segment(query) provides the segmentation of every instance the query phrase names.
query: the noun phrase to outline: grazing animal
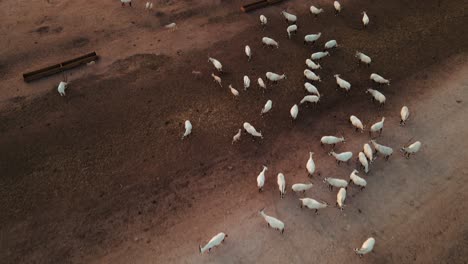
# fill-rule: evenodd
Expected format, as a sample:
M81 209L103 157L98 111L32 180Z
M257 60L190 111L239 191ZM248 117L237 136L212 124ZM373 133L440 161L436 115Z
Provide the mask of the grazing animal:
M407 106L403 106L400 112L400 118L401 116L400 124L401 126L405 125L405 124L409 117L409 110Z
M271 38L267 37L263 37L262 40L263 45L279 48L279 42L278 42Z
M173 31L177 28L177 24L173 22L173 23L168 24L164 26L165 28L170 29Z
M364 28L366 28L370 21L368 16L366 12L364 10L361 14L363 15L362 20Z
M236 133L233 137L232 144L233 144L238 141L239 141L241 136L241 131L243 130L239 129L238 130L237 135Z
M334 1L333 6L334 4L335 14L336 15L341 12L341 8L342 9L341 5L338 1Z
M201 254L207 251L207 250L210 252L212 248L213 248L221 244L225 239L228 235L222 232L221 232L216 235L204 246L199 245L199 250Z
M372 136L372 133L376 132L380 132L379 133L380 136L383 130L384 125L385 117L382 117L381 121L375 123L371 126L369 131L369 135Z
M61 95L59 96L64 96L66 95L65 91L68 85L68 83L63 81L62 80L59 84L57 89L59 94Z
M290 114L293 120L294 121L297 117L299 109L296 103L295 106L294 104L290 110Z
M311 4L310 9L311 14L313 14L316 18L320 13L324 12L323 8L318 8L312 5Z
M208 60L209 63L210 61L213 65L217 70L217 71L222 73L222 64L216 59L209 57Z
M299 199L301 202L301 206L300 204L301 209L304 207L306 207L310 209L315 210L315 214L318 215L318 210L321 209L328 207L328 204L325 202L320 202L314 199L310 198L301 198Z
M355 57L358 58L360 64L361 62L368 65L369 67L372 61L371 58L367 55L361 52L357 51L356 50Z
M286 186L285 177L283 173L279 173L277 176L277 182L280 193L280 197L281 199L285 197L284 196L286 191Z
M279 230L281 233L282 234L284 233L285 225L283 222L276 218L268 215L264 213L264 209L263 208L260 212L261 216L264 218L267 223L268 227L270 227L274 229Z
M306 193L304 192L312 188L313 186L313 184L311 183L306 184L302 183L296 183L298 184L293 184L292 186L292 190L297 193L299 192Z
M247 90L250 86L250 80L248 76L246 74L243 78L244 86L244 90Z
M286 79L286 75L284 74L280 75L272 72L267 72L266 74L266 78L270 81L274 83L278 83L276 82L280 80Z
M405 155L405 157L409 159L410 155L418 152L421 146L422 145L420 141L416 141L407 147L402 147L401 150Z
M304 70L304 75L306 79L313 81L317 81L321 82L321 78L313 72L308 69Z
M311 55L311 59L314 60L319 60L326 56L329 56L330 55L328 51L324 51L326 52L316 52Z
M324 183L327 183L330 190L331 192L333 189L333 187L342 188L347 188L348 184L348 182L346 180L334 178L324 178Z
M258 191L261 192L263 191L263 189L265 181L265 174L268 169L264 164L262 170L257 177L257 183Z
M364 153L369 161L370 165L372 163L374 159L373 157L373 153L372 149L368 143L365 143L363 147Z
M297 33L297 27L298 29L297 25L293 24L295 25L291 25L287 27L287 30L288 38L291 39L291 36L294 32L294 34Z
M393 153L393 149L390 147L379 144L374 140L371 140L371 142L373 145L376 151L375 153L377 153L377 152L381 154L385 157L386 160L390 159L389 158Z
M353 115L350 116L350 121L353 126L355 127L356 131L361 130L361 134L364 130L364 127L360 119Z
M268 112L272 109L272 101L270 100L268 100L263 108L261 112L261 116L262 115Z
M238 95L239 97L239 93L238 90L236 90L230 83L229 88L230 90L233 95L237 97Z
M315 43L315 41L317 41L321 36L321 32L320 32L316 34L311 34L305 35L304 40L304 44L311 43Z
M281 14L283 15L287 22L295 24L297 21L297 16L289 13L285 11L282 11Z
M266 16L262 15L260 15L260 22L262 27L264 28L267 24L267 20Z
M190 135L192 131L192 125L190 121L188 120L186 120L185 123L185 131L183 135L182 136L182 140L186 137Z
M265 90L267 88L265 83L264 82L262 78L258 78L258 85Z
M212 73L211 75L213 78L215 82L217 82L222 88L222 83L221 83L222 81L220 77Z
M365 187L366 187L367 183L365 179L362 178L357 175L358 171L356 170L352 170L354 171L350 174L350 178L349 183L353 182L353 183L361 188L362 191Z
M378 90L370 89L370 88L366 90L366 93L370 93L372 96L372 100L375 101L379 102L380 106L384 106L386 101L386 97L380 92Z
M336 153L333 151L332 151L328 153L330 156L334 156L338 164L340 164L342 162L347 162L351 159L353 155L352 152L348 152Z
M314 154L313 152L309 152L309 158L306 164L306 166L307 172L309 176L313 176L314 173L316 168L313 158L313 154Z
M343 137L339 138L334 136L323 136L321 139L321 145L327 144L328 145L332 145L333 149L337 143L341 143L341 142L345 143L345 138Z
M315 63L311 60L310 59L306 59L306 61L305 62L308 67L313 70L319 69L321 68L320 64L316 63Z
M243 126L247 133L253 136L254 137L258 137L263 138L263 135L254 128L256 127L253 127L250 123L246 122L243 125Z
M248 58L248 61L252 60L251 59L252 53L250 48L247 44L245 47L245 53Z
M356 248L354 249L355 253L359 255L361 257L366 254L370 253L373 249L375 244L375 240L373 237L369 237L362 245L361 248Z
M375 73L373 73L370 75L370 79L375 82L379 84L385 84L390 85L390 80L388 80L379 75Z
M320 98L319 96L313 95L306 95L300 102L300 104L302 104L306 102L313 103L316 105L319 102Z
M358 157L359 163L360 161L361 167L365 168L364 169L366 174L368 173L369 169L369 164L367 159L365 153L361 152L359 152Z
M341 212L343 210L345 205L344 204L346 197L346 193L347 193L345 188L340 188L337 194L337 198L336 205L340 208Z
M349 92L351 88L351 84L347 81L341 78L339 74L335 74L334 76L336 79L337 87L340 88L344 89L347 92Z
M320 96L320 94L317 88L313 85L307 82L305 82L304 84L304 88L308 91L307 92L317 95L319 98Z
M324 45L324 49L327 50L325 49L330 49L338 47L337 41L335 40L331 40L327 41Z

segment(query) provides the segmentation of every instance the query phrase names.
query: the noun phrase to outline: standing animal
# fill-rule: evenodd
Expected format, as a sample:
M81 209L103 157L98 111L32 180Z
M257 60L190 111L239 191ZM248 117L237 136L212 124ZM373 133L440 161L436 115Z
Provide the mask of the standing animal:
M320 98L319 96L313 95L306 95L300 102L300 104L302 104L306 102L313 103L316 105L319 102Z
M248 62L249 60L250 62L252 54L251 49L248 44L247 46L246 44L245 49L245 53L248 58Z
M272 101L270 100L268 100L263 108L261 112L261 116L262 115L268 112L272 109Z
M342 188L347 188L348 184L349 183L345 180L336 178L324 178L324 183L327 183L330 190L331 192L333 189L333 187Z
M380 92L378 90L370 89L370 88L366 90L366 93L370 93L372 96L372 101L376 101L379 102L380 106L384 106L386 101L386 97Z
M285 177L283 173L279 173L277 176L277 182L280 193L280 197L281 199L285 197L284 196L286 191L286 186Z
M363 15L362 20L362 21L364 28L366 28L370 21L368 16L366 12L364 10L361 14Z
M364 127L360 119L353 115L350 116L350 121L353 126L355 127L356 131L361 130L361 134L364 130Z
M401 116L400 125L404 126L409 117L409 110L407 106L403 106L400 112L400 118Z
M300 192L305 193L305 191L306 191L313 187L313 184L311 183L306 184L302 183L296 183L298 184L293 184L292 186L292 190L297 193Z
M379 75L375 73L373 73L370 75L370 79L375 82L379 84L385 84L390 85L390 80L388 80Z
M294 104L290 110L290 114L293 120L294 121L297 117L299 109L296 103L295 106Z
M347 81L341 78L339 74L335 74L334 76L336 79L337 87L340 88L344 89L347 92L349 92L351 88L351 84Z
M369 161L369 163L372 163L374 159L373 157L373 153L372 149L368 143L365 143L363 147L364 153Z
M321 82L321 78L313 72L308 69L304 70L304 75L306 79L313 81L317 81Z
M359 152L358 157L359 163L360 161L361 167L365 168L364 169L366 174L368 173L369 169L369 164L367 159L365 153L361 152Z
M297 21L297 16L289 13L285 11L282 11L281 13L284 17L288 23L293 23L294 25Z
M345 143L345 138L343 137L328 136L323 136L321 139L321 145L323 146L325 144L330 145L334 148L337 143L341 143L341 142Z
M201 254L207 251L207 250L210 252L212 248L213 248L221 244L225 239L228 235L222 232L221 232L216 235L204 246L199 245L199 250Z
M351 159L353 155L352 152L347 151L349 152L336 153L333 151L329 152L329 155L335 157L336 160L339 165L342 162L347 162Z
M361 248L356 248L354 249L355 253L359 255L361 257L366 254L370 253L373 249L375 244L375 240L373 237L369 237L362 245Z
M65 91L68 85L68 83L63 81L61 81L58 86L57 88L58 92L61 95L59 96L64 96L66 95Z
M357 51L356 50L355 57L358 58L360 64L361 62L363 63L368 65L366 66L370 66L370 65L372 61L371 58L367 55L361 52Z
M261 88L265 89L263 91L267 88L262 78L258 78L258 84Z
M297 33L297 25L293 24L295 25L291 25L287 27L287 30L288 38L291 39L291 35L294 33Z
M263 45L270 46L274 47L279 48L279 42L278 42L271 38L267 37L263 37L262 40Z
M315 172L316 166L313 159L313 154L314 154L313 152L309 152L309 158L306 164L306 166L307 172L309 176L313 176L314 172Z
M282 234L284 233L285 225L283 222L276 218L268 215L264 213L264 207L260 212L261 216L264 218L267 223L268 227L270 227L274 229L279 230L281 233Z
M314 199L310 198L302 198L298 199L301 201L301 206L300 204L301 210L304 206L310 209L315 210L315 214L319 215L318 214L318 210L321 209L325 208L329 205L325 202L320 202Z
M192 125L190 121L188 120L186 120L185 123L185 131L182 136L182 140L186 137L190 135L192 131Z
M170 29L173 31L175 31L175 30L177 27L176 23L172 22L174 23L170 23L164 26L165 28Z
M215 82L217 82L222 88L222 83L220 82L222 82L221 78L213 73L211 75L213 78Z
M310 59L306 59L306 61L305 62L308 67L313 70L316 70L321 68L320 64L316 63L315 63L311 60Z
M267 24L267 20L266 16L262 15L260 15L260 22L262 27L264 28Z
M323 12L324 12L323 8L318 8L312 5L311 4L310 9L311 14L313 14L316 18L317 16L317 15Z
M330 49L338 47L337 41L335 40L331 40L327 41L324 45L324 49L327 50L325 49Z
M343 210L345 205L344 204L346 197L346 193L347 193L345 188L340 188L337 194L337 198L336 205L340 208L341 212Z
M125 5L125 3L128 3L131 8L132 6L132 1L130 0L121 0L121 4L123 8Z
M239 97L239 93L238 90L236 90L230 83L229 88L230 90L233 95L237 97L238 95Z
M372 136L372 133L376 132L380 132L379 133L380 136L383 130L384 125L385 117L382 117L381 121L375 123L371 126L369 131L369 135Z
M247 90L250 86L250 80L248 76L246 74L243 78L244 86L244 90Z
M334 3L335 15L336 15L341 12L342 6L341 8L341 4L337 1L334 1Z
M254 137L258 137L263 138L263 135L254 128L256 127L253 127L250 123L246 122L243 125L243 126L247 133Z
M265 180L265 174L268 169L264 164L262 170L257 177L257 183L258 191L261 192L263 191Z
M326 56L329 56L330 55L328 51L324 51L326 52L316 52L311 55L311 59L314 60L319 60Z
M353 183L361 188L362 191L365 187L366 187L367 183L365 179L362 178L357 175L358 171L356 170L352 170L354 171L350 174L350 178L349 183L353 182Z
M304 88L308 91L307 92L317 95L319 98L320 96L320 94L317 88L313 85L308 82L305 82L304 84Z
M377 153L377 152L381 154L385 157L386 160L390 159L389 158L393 153L393 149L390 147L379 144L374 140L371 140L371 142L373 145L376 151L375 153Z
M215 68L216 68L218 72L222 73L222 64L216 59L209 57L208 60L208 62L211 62Z
M266 78L270 81L274 83L278 83L276 82L280 80L286 79L286 75L284 74L280 75L272 72L267 72L266 74Z
M149 10L153 8L153 3L147 2L146 1L145 9L148 9Z
M233 136L232 144L233 144L238 141L239 141L241 136L241 131L243 130L239 129L238 128L238 132Z
M420 141L417 141L406 147L402 147L401 150L404 153L405 157L409 159L410 155L418 152L421 146L422 145Z
M305 35L304 40L304 44L311 43L315 43L315 41L317 41L321 36L321 32L320 32L316 34L311 34Z

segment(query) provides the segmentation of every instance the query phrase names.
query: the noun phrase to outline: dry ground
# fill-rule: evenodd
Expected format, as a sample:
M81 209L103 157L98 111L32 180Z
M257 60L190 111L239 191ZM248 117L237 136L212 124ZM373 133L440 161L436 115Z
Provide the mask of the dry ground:
M249 14L240 13L238 8L243 1L157 1L153 11L148 12L135 0L133 8L121 8L118 1L20 1L2 0L0 4L1 55L0 60L0 133L0 258L7 263L307 263L312 261L320 263L468 263L467 188L463 180L468 176L466 134L468 109L467 18L462 1L371 1L343 2L345 8L341 16L334 16L329 1L290 1ZM332 207L315 216L312 211L300 210L297 198L291 191L280 201L275 182L277 172L284 172L288 184L307 181L304 167L310 150L316 152L316 163L321 175L313 178L314 187L307 195L334 203L336 193L328 191L321 180L328 176L347 178L355 164L337 166L318 142L322 135L343 133L348 142L336 149L357 152L369 138L367 134L355 133L347 121L350 114L358 115L367 125L386 115L386 125L380 141L397 149L411 139L423 141L422 152L407 161L397 152L388 162L378 159L372 166L367 189L361 192L351 186L344 213ZM324 95L318 108L301 108L297 122L291 125L288 110L304 96L303 81L304 60L332 37L342 46L321 62L323 69L317 71L324 81L317 86ZM21 73L95 50L103 58L95 65L68 72L71 83L66 97L60 97L55 88L62 76L55 76L29 84L22 83ZM216 86L209 77L212 67L207 62L208 55L218 58L225 64L224 87L231 83L240 90L244 73L254 80L268 71L285 72L289 78L264 93L255 85L235 101L227 90ZM372 71L392 79L392 85L378 88L388 97L384 110L373 105L364 91L372 85L367 78ZM244 134L239 144L231 145L231 138L245 120L251 123L265 134L265 139L254 142ZM230 234L225 244L208 255L199 255L197 247L219 231ZM286 38L286 24L279 14L285 8L299 15L299 32L291 41ZM269 230L257 213L262 208L286 222L285 235ZM377 239L375 252L361 260L352 253L369 235ZM336 91L333 76L337 72L354 85L348 98ZM269 167L265 193L258 194L254 181L263 163ZM304 47L301 40L304 34L319 31L324 34L315 47ZM371 68L359 66L352 55L359 49L374 58ZM406 127L398 127L398 114L402 104L410 107L411 119ZM280 49L262 49L259 38L265 35L280 40ZM184 119L190 119L195 127L189 140L180 141ZM311 3L324 5L327 12L315 20L307 12ZM367 31L361 28L360 11L366 9L372 22ZM268 98L273 100L273 111L262 118L259 111ZM263 33L257 22L260 12L270 18L269 26ZM247 43L253 48L254 58L249 64L242 50ZM161 26L174 21L180 26L175 32L164 30ZM203 77L196 81L191 75L192 70L202 70Z

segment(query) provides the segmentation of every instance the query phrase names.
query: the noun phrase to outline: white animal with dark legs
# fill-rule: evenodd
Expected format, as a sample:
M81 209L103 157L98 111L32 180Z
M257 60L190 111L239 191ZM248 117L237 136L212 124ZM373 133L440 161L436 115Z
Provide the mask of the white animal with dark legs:
M294 32L294 34L297 33L297 27L298 29L297 25L293 24L295 25L291 25L287 27L287 30L288 38L291 39L291 36Z
M211 75L213 78L215 82L217 82L222 88L222 83L221 83L222 81L220 77L212 73Z
M282 11L281 14L283 15L287 22L292 23L296 23L297 21L297 16L289 13L285 11Z
M306 207L310 209L315 210L315 213L318 214L318 210L322 209L327 207L329 205L325 202L320 202L314 199L310 198L302 198L298 199L301 201L301 208Z
M371 58L367 55L361 52L357 51L356 50L355 57L358 58L359 62L361 63L361 62L368 65L369 67L372 61Z
M316 70L321 68L320 64L316 63L315 63L311 60L310 59L306 59L306 61L305 62L308 67L313 70Z
M268 169L266 166L265 167L264 165L262 170L257 177L257 184L258 190L259 192L263 191L265 180L265 174Z
M249 77L245 75L243 79L244 85L244 90L247 90L250 86L250 81Z
M315 163L313 159L313 154L314 154L313 152L309 152L309 158L306 164L306 166L307 172L309 176L313 176L313 175L315 171L316 167Z
M383 130L384 125L385 117L382 117L381 121L375 123L371 126L369 131L369 135L372 136L372 133L379 132L379 134L380 136Z
M260 15L260 22L263 28L264 27L267 25L267 20L266 16L262 15Z
M348 152L336 153L333 151L329 152L329 155L335 157L336 160L339 165L342 162L347 162L351 159L353 155L352 152Z
M237 97L238 95L239 97L239 93L238 90L236 90L230 83L229 88L230 90L233 95Z
M273 39L268 37L263 37L262 39L262 43L267 46L269 46L279 48L279 43Z
M284 233L285 225L283 222L276 218L268 215L264 213L264 209L263 208L260 212L261 215L265 220L266 221L268 226L274 229L279 230L282 234Z
M248 58L248 61L252 60L251 59L252 53L250 48L247 44L245 47L245 53Z
M327 41L324 45L325 50L326 49L330 49L338 47L337 41L335 40L331 40Z
M365 143L363 147L364 153L369 161L369 163L372 163L374 159L373 155L373 151L369 144L367 143Z
M327 183L329 188L330 188L330 191L333 190L333 187L340 188L347 188L348 184L348 182L346 180L334 178L324 178L324 183Z
M375 101L379 102L380 106L382 106L384 105L386 101L386 97L380 92L378 90L370 89L370 88L366 90L366 93L370 93L372 96L372 100Z
M362 20L364 28L365 27L367 27L367 25L368 25L370 21L368 16L366 12L364 10L361 14L363 15Z
M312 14L317 17L317 15L323 12L324 12L323 8L318 8L312 5L311 4L310 9L311 14Z
M272 108L272 101L270 100L268 100L263 108L261 112L261 115L265 114L271 110Z
M311 59L314 60L318 60L322 59L322 58L330 55L331 54L327 51L323 52L316 52L311 55Z
M280 75L272 72L267 72L266 74L266 78L270 81L274 83L276 83L280 80L286 79L286 75L284 74Z
M409 117L409 110L407 106L403 106L400 112L400 118L401 116L400 125L404 126Z
M185 131L183 135L182 136L182 140L186 137L190 135L192 131L192 125L190 121L188 120L186 120L184 124L185 128Z
M297 117L299 109L296 103L290 110L290 114L293 120L294 121Z
M317 95L319 98L320 96L320 94L317 88L313 85L311 83L305 82L304 84L304 88L308 91L307 92Z
M353 115L350 116L350 121L353 126L355 127L356 131L361 130L361 134L364 130L364 126L361 121L360 119Z
M258 137L263 138L263 135L254 128L256 127L253 127L250 123L246 122L243 125L243 126L247 133L254 137Z
M320 141L321 141L321 145L327 144L328 145L332 145L333 149L337 143L345 143L345 138L343 137L327 136L323 136Z
M346 189L344 188L340 188L337 194L337 198L336 205L341 209L339 210L343 210L345 205L344 204L346 197Z
M266 89L266 85L263 80L262 78L258 78L258 85L265 90Z
M313 81L317 81L321 82L321 78L313 72L308 69L304 70L304 75L306 79Z
M393 149L390 147L379 144L374 140L371 140L371 142L373 145L376 151L377 152L385 157L386 160L390 159L389 158L393 153Z
M313 184L311 183L306 184L302 183L296 183L298 184L293 184L292 186L292 190L297 193L299 192L306 193L304 192L312 188L313 186Z
M215 68L216 68L218 72L222 72L222 65L217 59L209 57L208 60L208 61L212 63Z
M279 173L277 176L277 182L280 193L280 197L281 199L284 198L286 190L286 186L285 177L283 173Z
M203 253L207 251L210 252L212 248L213 248L221 244L225 239L228 235L222 232L216 235L204 246L202 247L200 244L199 249L200 253Z
M241 136L241 131L243 130L239 129L238 132L239 133L236 133L233 137L232 144L236 143L235 142L239 141Z
M65 91L67 87L68 83L63 81L62 80L59 84L57 89L59 94L61 95L59 96L64 96L66 95Z
M370 75L370 79L375 82L379 84L385 84L390 85L390 80L388 80L379 75L375 73L373 73Z
M305 35L304 40L304 44L311 43L315 43L315 41L317 41L321 36L321 32L320 32L316 34L311 34Z
M365 179L362 178L357 175L358 171L356 170L352 170L354 171L350 174L350 178L349 183L353 182L356 186L359 186L362 191L365 187L366 187L367 183Z
M349 92L351 88L351 84L347 81L341 78L339 74L335 74L334 76L336 79L337 87L340 88L344 89L347 92Z
M320 98L319 96L313 95L306 95L308 96L304 96L304 97L300 102L300 104L302 104L306 102L313 103L316 105L319 102Z
M373 237L369 237L362 245L361 248L356 248L354 249L355 253L359 255L361 257L364 255L369 253L372 252L373 249L375 244L375 240Z
M341 12L342 6L341 8L341 4L337 1L334 1L334 3L335 15L336 15Z
M367 159L365 154L363 152L359 152L358 157L358 159L361 165L361 167L363 167L366 174L368 173L369 169L369 163Z
M413 154L417 153L420 149L421 145L422 145L420 141L417 141L413 143L406 147L402 147L401 150L404 154L406 158L409 158L411 154Z

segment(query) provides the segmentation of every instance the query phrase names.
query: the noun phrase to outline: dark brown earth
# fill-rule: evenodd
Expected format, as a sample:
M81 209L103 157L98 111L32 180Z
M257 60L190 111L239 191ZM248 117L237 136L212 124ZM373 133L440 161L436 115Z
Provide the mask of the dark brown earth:
M238 8L243 1L157 1L153 12L144 11L143 2L135 2L133 9L121 8L118 1L96 2L77 0L22 3L1 0L2 20L2 54L0 61L1 91L0 134L0 257L3 263L202 263L339 263L468 263L467 188L463 181L468 176L466 131L468 75L467 54L468 43L467 16L463 1L343 1L344 11L334 17L331 2L313 2L327 10L315 20L308 12L311 1L291 1L248 14L239 13ZM332 176L347 179L355 164L337 166L320 146L319 138L324 135L344 135L348 142L336 149L358 152L369 139L367 134L355 133L347 119L354 113L368 126L384 116L388 118L380 142L392 146L396 152L388 163L380 159L372 165L367 188L361 193L354 187L348 189L347 209L341 214L337 208L327 208L319 215L299 210L296 195L289 191L283 201L278 198L275 174L285 172L288 190L292 183L307 181L304 167L310 151L315 151L319 175L313 178L314 188L306 195L333 203L337 194L328 192L321 178ZM301 107L295 124L290 122L289 109L306 94L303 87L304 60L330 39L336 39L341 46L320 62L322 82L316 85L323 95L318 108ZM21 83L21 74L95 49L103 58L96 65L83 67L69 73L70 84L66 97L60 97L55 89L62 76L51 77L31 84ZM373 71L391 79L392 85L377 88L388 97L383 110L373 105L364 90L373 86L368 77ZM262 92L255 83L246 93L241 89L243 75L250 75L252 83L268 71L286 73L288 79ZM225 244L207 256L199 256L197 247L221 231L230 234ZM286 222L285 236L268 229L256 212L262 208ZM253 141L244 133L240 142L231 146L232 137L246 120L263 132L265 139ZM283 8L297 14L299 33L290 40L286 39L286 24L279 14ZM397 150L411 139L423 141L423 149L413 159L405 160ZM226 72L222 75L224 90L216 85L209 76L214 69L207 61L208 55L221 60ZM371 235L377 239L375 251L361 261L352 251ZM254 181L263 163L269 167L265 192L258 195ZM349 97L335 90L335 72L353 84ZM398 128L399 108L409 105L412 116L407 127ZM323 36L314 47L305 47L302 42L303 35L321 31ZM372 67L359 66L353 55L357 49L373 58ZM260 38L267 35L279 41L280 49L262 48ZM193 134L186 140L180 141L185 119L193 121ZM360 22L362 10L367 10L371 20L370 28L363 30ZM273 101L273 111L262 118L259 112L269 98ZM263 33L257 19L261 13L269 18L268 26ZM235 100L226 88L231 83L242 92ZM253 59L248 63L243 51L247 43L253 50ZM175 32L164 30L160 26L175 21L179 26ZM202 79L194 79L191 70L202 71Z

